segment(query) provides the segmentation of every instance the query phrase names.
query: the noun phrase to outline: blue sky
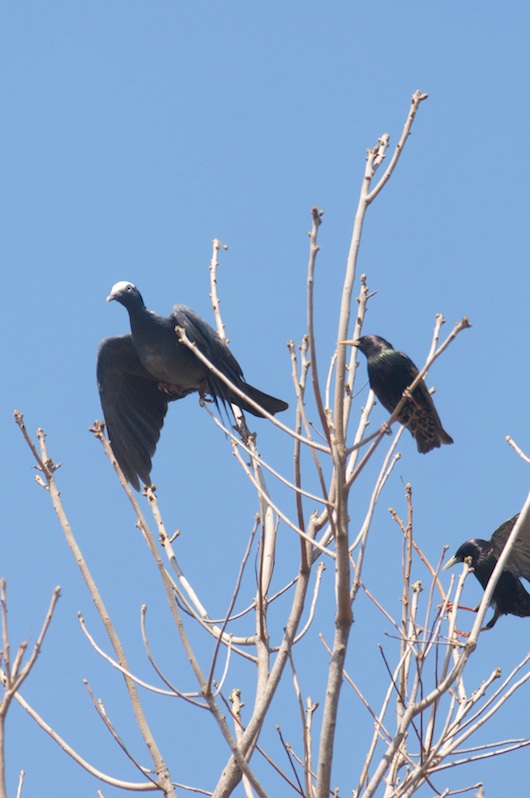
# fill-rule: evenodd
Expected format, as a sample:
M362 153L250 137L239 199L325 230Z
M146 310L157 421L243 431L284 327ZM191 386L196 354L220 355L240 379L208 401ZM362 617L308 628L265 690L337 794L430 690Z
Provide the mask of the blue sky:
M116 280L136 282L149 308L166 314L177 301L188 304L211 321L208 266L214 236L230 246L220 259L219 288L230 343L250 382L294 404L286 340L299 342L305 331L305 285L311 205L324 209L317 277L317 325L321 370L334 350L341 285L366 150L386 131L397 142L414 89L428 93L395 176L368 212L358 266L374 292L364 330L382 335L421 364L428 350L436 312L444 312L448 330L465 313L473 324L430 371L441 419L456 443L423 459L407 434L401 441L402 458L382 496L368 550L366 582L396 609L400 591L381 562L394 550L399 563L400 542L386 507L405 512L403 484L414 485L416 538L434 561L445 543L453 550L468 537L486 536L522 506L528 489L528 469L506 444L507 433L530 453L527 405L529 164L526 154L530 61L528 52L529 8L520 3L516 11L494 3L314 3L113 2L4 4L0 31L2 211L0 215L4 277L2 328L4 374L1 406L3 521L1 576L8 580L12 642L27 638L33 643L53 588L60 583L63 595L40 659L23 692L52 724L100 768L132 780L136 774L120 759L95 716L81 682L85 677L114 718L129 717L118 676L107 672L78 630L76 611L81 609L104 641L90 601L44 492L33 483L32 462L11 417L15 407L24 412L29 429L45 428L52 457L64 463L57 477L70 520L139 671L148 675L137 621L142 602L154 607L153 634L168 669L185 666L129 506L88 427L101 413L95 379L95 355L101 338L129 331L125 310L104 300ZM170 409L153 471L168 527L182 529L178 550L190 578L202 587L207 605L225 608L256 507L254 497L224 439L192 397ZM94 795L97 783L79 770L15 706L8 722L9 787L13 794L19 769L25 768L27 792ZM479 681L498 665L507 673L527 651L528 620L505 618L481 640L472 669ZM182 754L181 781L192 780L198 752L188 746L193 713L149 698L146 703L168 759ZM485 780L487 796L502 794L508 766L513 793L527 785L527 751L454 774L449 785ZM291 474L291 445L266 423L257 421L260 449L279 469ZM496 719L498 738L528 734L527 693ZM350 740L346 717L334 781L345 795L352 786ZM370 640L349 664L370 692L370 676L380 665ZM332 635L332 581L329 573L316 632ZM208 789L227 754L219 744L203 777ZM351 518L361 521L368 497L360 489L352 495ZM352 636L368 634L360 600ZM322 649L308 645L317 673L326 666ZM304 688L315 698L324 685L309 673ZM472 580L465 586L470 605L481 595ZM191 673L177 671L174 678L190 690ZM273 730L266 739L279 757ZM283 530L286 557L293 543ZM372 422L385 418L378 406ZM292 569L278 572L278 585ZM362 726L355 714L354 737Z

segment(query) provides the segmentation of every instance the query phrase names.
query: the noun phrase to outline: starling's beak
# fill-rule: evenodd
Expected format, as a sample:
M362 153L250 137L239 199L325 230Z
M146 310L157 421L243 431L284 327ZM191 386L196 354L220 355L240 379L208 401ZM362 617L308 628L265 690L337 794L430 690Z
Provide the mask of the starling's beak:
M459 560L454 556L444 565L442 570L446 570L458 563L461 560Z
M356 348L359 344L360 343L356 340L341 340L343 341L339 341L338 344L355 346Z

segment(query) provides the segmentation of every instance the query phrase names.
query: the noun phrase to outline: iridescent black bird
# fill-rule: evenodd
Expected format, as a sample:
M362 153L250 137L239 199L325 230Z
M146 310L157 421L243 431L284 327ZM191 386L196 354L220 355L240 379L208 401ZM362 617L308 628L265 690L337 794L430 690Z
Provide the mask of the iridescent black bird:
M151 458L154 454L169 403L198 391L202 397L208 393L215 403L233 404L256 416L263 416L262 412L234 392L199 359L179 338L175 328L182 328L189 339L206 358L249 399L271 414L286 410L288 404L255 388L244 380L241 367L225 343L211 326L194 311L183 305L175 305L171 314L164 317L147 310L137 286L122 280L114 285L107 301L115 300L126 308L130 316L131 334L104 339L99 346L97 365L97 379L102 407L113 452L125 476L136 490L140 489L139 477L144 484L150 485ZM182 464L186 454L177 451L175 456Z
M501 615L512 614L521 617L530 616L530 595L519 580L521 576L530 582L530 519L523 526L496 585L492 598L491 605L494 610L494 615L485 628L491 629ZM503 523L493 534L491 540L473 539L462 544L455 554L444 566L444 570L469 558L476 577L485 590L494 568L519 515L519 513Z
M377 398L389 413L392 413L402 397L404 392L412 383L419 372L412 360L405 354L394 349L391 344L380 336L368 335L355 340L342 342L355 346L366 355L368 363L368 373L370 385ZM430 394L423 379L412 392L412 397L405 402L396 420L408 428L416 442L418 451L424 454L444 444L452 444L453 440L444 430Z

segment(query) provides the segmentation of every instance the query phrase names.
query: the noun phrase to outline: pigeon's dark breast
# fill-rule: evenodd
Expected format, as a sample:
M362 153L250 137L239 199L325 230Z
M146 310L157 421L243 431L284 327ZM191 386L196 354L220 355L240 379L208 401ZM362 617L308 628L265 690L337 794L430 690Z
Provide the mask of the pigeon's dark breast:
M177 385L184 389L197 389L204 378L204 369L195 356L181 344L175 343L175 347L155 346L150 346L143 343L137 348L140 359L145 368L158 380Z

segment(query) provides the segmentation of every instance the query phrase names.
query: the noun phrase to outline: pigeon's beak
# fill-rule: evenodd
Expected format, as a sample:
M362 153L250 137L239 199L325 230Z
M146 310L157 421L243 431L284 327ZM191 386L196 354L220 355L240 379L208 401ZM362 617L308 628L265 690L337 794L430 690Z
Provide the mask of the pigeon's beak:
M343 341L339 341L338 344L355 346L356 348L359 344L360 343L356 340L341 340Z
M442 570L446 570L453 566L459 562L455 556L454 556L444 565Z
M114 293L112 293L106 298L106 302L109 302L115 300L116 296Z

